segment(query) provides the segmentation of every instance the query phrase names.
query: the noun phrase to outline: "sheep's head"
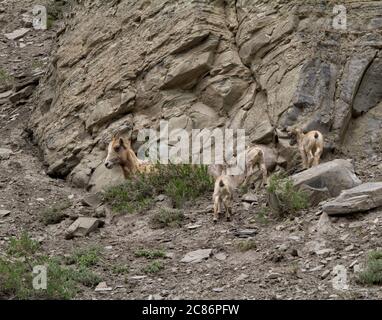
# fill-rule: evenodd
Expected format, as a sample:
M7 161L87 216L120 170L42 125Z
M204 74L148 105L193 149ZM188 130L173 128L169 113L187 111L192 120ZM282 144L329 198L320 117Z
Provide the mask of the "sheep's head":
M290 145L294 145L300 140L303 135L303 133L302 129L294 127L287 127L286 130L291 138Z
M127 159L127 151L130 146L130 141L114 135L108 146L108 153L104 163L105 163L106 168L110 169L115 165L119 165L126 161Z

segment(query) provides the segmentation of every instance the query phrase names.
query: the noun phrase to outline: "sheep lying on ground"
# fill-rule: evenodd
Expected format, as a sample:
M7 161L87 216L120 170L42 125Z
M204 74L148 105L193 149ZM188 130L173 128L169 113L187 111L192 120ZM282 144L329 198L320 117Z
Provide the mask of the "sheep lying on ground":
M288 132L296 137L297 142L300 153L301 154L303 169L306 169L319 164L321 155L322 155L324 144L324 140L323 136L320 131L314 130L307 132L309 133L305 133L299 128L290 128L290 127L286 129Z

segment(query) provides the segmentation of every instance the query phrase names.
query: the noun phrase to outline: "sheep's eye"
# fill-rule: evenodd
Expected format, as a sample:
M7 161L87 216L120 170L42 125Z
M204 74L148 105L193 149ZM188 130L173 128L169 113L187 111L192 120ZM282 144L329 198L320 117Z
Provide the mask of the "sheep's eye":
M121 147L122 146L118 146L114 147L115 152L119 152Z

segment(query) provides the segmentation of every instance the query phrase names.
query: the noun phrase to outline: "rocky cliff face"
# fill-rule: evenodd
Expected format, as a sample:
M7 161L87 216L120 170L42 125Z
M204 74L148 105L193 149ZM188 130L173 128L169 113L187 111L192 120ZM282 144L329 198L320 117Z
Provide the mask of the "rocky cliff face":
M333 1L315 1L310 4L306 1L224 0L162 0L148 1L138 0L91 1L85 0L75 4L58 38L50 69L37 98L39 102L30 125L41 148L51 175L67 177L77 186L102 186L105 180L121 179L119 175L105 170L101 164L105 154L105 145L114 129L157 128L161 119L169 120L170 128L211 128L219 126L246 129L250 142L265 144L271 143L275 134L279 134L281 150L288 142L281 131L288 125L298 124L307 129L319 129L327 136L326 140L345 152L374 154L380 150L382 120L380 114L382 106L382 1L362 1L345 4L347 11L347 29L334 28Z

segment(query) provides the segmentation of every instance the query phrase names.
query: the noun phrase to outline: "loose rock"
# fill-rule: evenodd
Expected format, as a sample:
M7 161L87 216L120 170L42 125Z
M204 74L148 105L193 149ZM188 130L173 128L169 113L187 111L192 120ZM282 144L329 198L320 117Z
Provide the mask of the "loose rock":
M74 237L80 237L85 236L99 227L103 225L102 221L96 218L83 217L79 217L67 230L65 237L67 239L71 239Z
M200 250L193 251L186 254L181 260L181 262L188 263L197 263L207 259L211 256L212 252L212 249L198 249Z

